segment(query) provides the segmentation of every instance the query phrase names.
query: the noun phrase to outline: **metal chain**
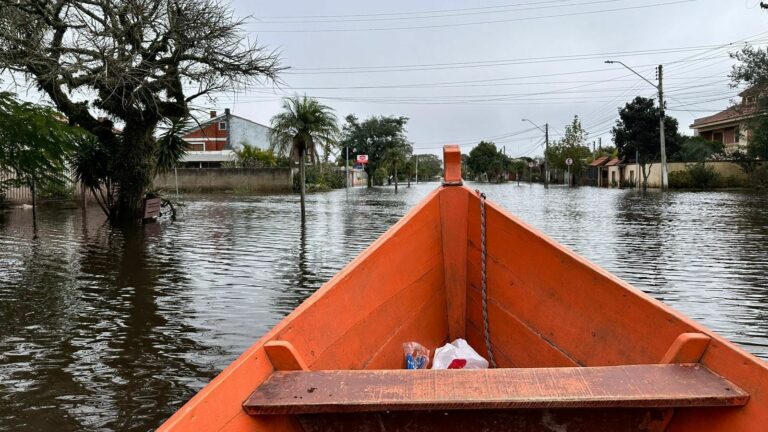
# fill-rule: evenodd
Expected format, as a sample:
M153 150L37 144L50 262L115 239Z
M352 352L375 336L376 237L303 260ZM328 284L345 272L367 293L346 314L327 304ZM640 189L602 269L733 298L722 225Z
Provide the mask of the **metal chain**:
M486 260L486 220L485 207L486 195L477 190L480 200L480 225L481 247L481 283L482 305L482 313L484 324L484 335L489 363L493 369L496 365L492 350L489 326L487 300L487 283Z

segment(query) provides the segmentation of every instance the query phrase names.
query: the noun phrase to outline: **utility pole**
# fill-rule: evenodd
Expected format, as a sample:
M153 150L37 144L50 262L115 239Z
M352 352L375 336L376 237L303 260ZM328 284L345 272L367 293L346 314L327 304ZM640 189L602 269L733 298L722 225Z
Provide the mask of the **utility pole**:
M545 168L544 185L545 188L548 188L549 180L548 157L547 153L548 153L549 142L548 129L548 123L545 123L545 143L544 164Z
M415 177L415 183L418 184L418 167L419 159L418 155L415 155L416 161L415 172L416 170Z
M545 169L544 182L544 187L548 188L549 181L549 177L548 160L547 153L549 145L548 124L549 123L545 123L545 128L543 129L536 124L532 121L528 119L522 119L522 121L530 123L538 129L545 133L545 141L544 164Z
M668 175L665 142L665 109L663 97L663 65L658 65L658 93L660 109L660 135L661 157L661 186L662 190L667 190L668 186Z
M660 126L660 140L661 162L661 187L662 191L667 190L668 186L668 175L665 142L665 113L663 97L663 65L659 65L657 70L658 80L658 85L653 83L625 64L621 61L607 60L604 62L610 64L618 63L654 87L658 90L659 106L660 118L659 122Z
M349 147L347 146L345 147L346 153L345 169L346 185L347 190L349 187L349 179L350 175L349 170Z

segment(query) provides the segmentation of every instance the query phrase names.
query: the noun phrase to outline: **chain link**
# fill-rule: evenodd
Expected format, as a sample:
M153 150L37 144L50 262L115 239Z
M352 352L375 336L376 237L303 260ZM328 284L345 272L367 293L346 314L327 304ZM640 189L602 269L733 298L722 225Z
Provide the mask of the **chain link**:
M496 365L492 350L488 317L487 296L487 283L486 260L486 216L485 207L486 195L477 190L480 200L480 220L481 254L481 283L482 305L482 315L484 323L484 335L488 359L491 367L495 369Z

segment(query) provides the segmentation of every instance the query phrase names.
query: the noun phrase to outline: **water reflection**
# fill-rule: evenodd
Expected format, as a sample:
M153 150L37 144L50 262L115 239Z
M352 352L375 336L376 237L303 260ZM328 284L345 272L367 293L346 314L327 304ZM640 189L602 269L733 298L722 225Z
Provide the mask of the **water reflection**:
M301 224L297 196L189 197L178 222L155 224L126 231L114 230L105 225L99 209L77 210L41 210L35 240L29 211L18 209L0 214L0 430L148 430L154 428L246 348L319 287L437 185L404 186L396 196L391 189L341 191L309 195L307 221ZM474 185L517 215L593 261L763 357L768 357L766 310L768 300L768 232L767 195L756 193L667 193L530 186L504 185Z

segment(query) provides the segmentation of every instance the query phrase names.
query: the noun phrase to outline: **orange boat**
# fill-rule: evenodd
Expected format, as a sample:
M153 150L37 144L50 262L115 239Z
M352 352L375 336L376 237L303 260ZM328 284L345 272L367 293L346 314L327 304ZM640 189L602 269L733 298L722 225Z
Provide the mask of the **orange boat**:
M446 145L444 183L226 369L162 425L159 431L481 431L768 431L768 370L762 361L560 245L461 183L459 147ZM457 338L463 338L496 367L472 370L403 370L403 342L417 341L431 350Z

